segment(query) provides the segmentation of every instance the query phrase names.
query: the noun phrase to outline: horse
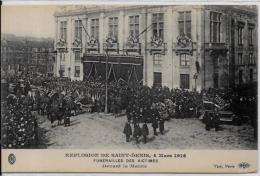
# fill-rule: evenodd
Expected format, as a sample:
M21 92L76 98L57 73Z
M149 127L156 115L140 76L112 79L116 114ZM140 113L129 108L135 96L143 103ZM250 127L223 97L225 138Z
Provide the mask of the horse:
M52 96L49 101L47 107L47 118L51 121L52 127L54 127L53 123L57 120L58 121L58 125L61 125L62 120L64 115L64 111L62 107L62 103L59 98L60 97L56 97Z

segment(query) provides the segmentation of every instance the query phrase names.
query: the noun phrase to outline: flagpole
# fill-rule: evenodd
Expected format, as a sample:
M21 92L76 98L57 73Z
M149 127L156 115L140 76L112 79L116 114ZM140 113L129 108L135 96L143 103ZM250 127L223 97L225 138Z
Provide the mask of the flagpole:
M151 24L141 32L141 33L136 36L136 38L138 38L145 32L153 25L153 23Z
M87 31L83 23L82 22L82 26L84 30L87 35L88 38L90 38L90 36ZM78 20L82 20L78 17L80 16L77 16Z
M109 58L108 53L108 49L107 46L105 51L106 53L106 64L105 73L106 71L105 77L106 75L105 84L105 113L108 113L108 77L107 73L108 65L108 56Z

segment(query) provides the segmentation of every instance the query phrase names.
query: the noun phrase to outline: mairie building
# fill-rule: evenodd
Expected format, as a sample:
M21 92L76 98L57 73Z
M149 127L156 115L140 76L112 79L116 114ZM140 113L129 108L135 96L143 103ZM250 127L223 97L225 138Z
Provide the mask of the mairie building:
M191 6L174 5L170 6L106 6L88 7L77 9L64 11L55 13L56 34L55 41L55 48L57 51L57 57L55 64L56 76L68 77L73 80L78 80L99 79L111 81L125 81L123 82L135 81L150 86L157 85L172 88L181 88L191 90L195 89L199 90L212 87L218 88L229 87L239 84L253 82L257 80L257 29L257 10L255 6Z

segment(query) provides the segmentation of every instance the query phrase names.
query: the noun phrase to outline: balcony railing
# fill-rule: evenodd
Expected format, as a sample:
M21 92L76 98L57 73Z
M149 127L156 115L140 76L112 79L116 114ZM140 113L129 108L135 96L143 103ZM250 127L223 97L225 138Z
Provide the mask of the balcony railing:
M128 54L129 53L139 53L137 54L141 55L141 43L128 43L130 42L126 43L124 47L124 51Z
M183 54L193 55L193 51L195 47L194 45L197 45L194 43L190 43L192 44L188 45L185 47L180 46L178 43L173 43L173 50L175 51L176 55Z
M205 49L208 50L228 50L228 45L225 43L205 43Z
M119 53L119 43L110 43L104 42L103 45L103 49L106 51L113 51Z

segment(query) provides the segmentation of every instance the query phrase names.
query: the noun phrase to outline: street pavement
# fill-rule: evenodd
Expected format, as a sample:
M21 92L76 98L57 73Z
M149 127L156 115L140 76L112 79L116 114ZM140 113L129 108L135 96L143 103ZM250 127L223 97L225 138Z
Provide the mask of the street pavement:
M148 124L149 130L148 142L144 145L141 137L139 145L132 139L128 144L125 140L125 137L122 132L127 118L123 116L115 118L112 114L96 113L84 113L71 118L71 126L65 128L63 125L52 128L50 122L44 117L38 117L40 128L39 132L40 134L40 144L39 148L62 149L218 149L222 150L235 149L257 149L257 143L253 136L253 129L249 124L244 124L240 126L228 125L221 125L221 130L217 132L212 128L210 132L205 130L205 125L200 120L192 118L184 119L172 119L165 122L165 134L156 136L153 135L151 124Z

